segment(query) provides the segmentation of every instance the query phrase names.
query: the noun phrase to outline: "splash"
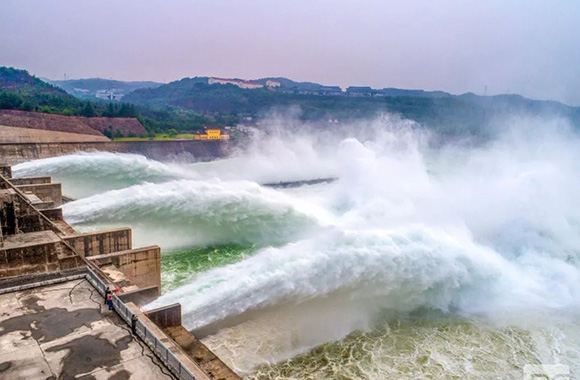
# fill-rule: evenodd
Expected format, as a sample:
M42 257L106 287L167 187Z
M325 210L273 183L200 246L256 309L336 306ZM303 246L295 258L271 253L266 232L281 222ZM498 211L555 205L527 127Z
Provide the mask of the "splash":
M68 195L74 198L81 198L97 194L107 190L120 189L133 185L145 182L161 182L173 179L186 178L195 178L195 173L187 171L185 167L175 164L162 163L157 161L151 160L139 155L118 153L100 152L81 153L32 161L16 165L13 169L15 177L46 175L52 175L54 180L66 184L64 191Z
M309 198L310 205L322 208L332 215L333 223L313 237L298 239L280 247L267 248L237 263L213 269L194 277L191 283L166 294L151 306L180 301L183 306L185 324L218 346L228 341L232 330L241 341L267 341L268 350L239 366L248 372L260 365L290 358L320 344L341 339L353 331L372 329L384 315L407 314L419 309L437 310L444 314L485 320L524 327L536 313L576 315L580 309L580 250L580 211L575 208L580 192L580 162L577 158L579 138L560 124L537 128L537 121L529 121L528 126L535 134L514 130L486 146L433 148L422 146L412 132L388 131L375 140L362 142L353 138L344 139L336 150L335 162L340 169L337 183L323 188L323 196ZM256 328L279 333L256 335ZM236 363L236 357L225 358Z
M479 145L440 142L432 144L428 134L388 117L330 137L309 130L293 137L285 133L260 138L232 158L208 163L160 164L162 177L143 172L113 191L94 182L94 195L69 204L64 209L67 219L83 229L129 224L134 230L136 244L161 244L163 248L188 247L176 255L164 277L170 290L149 307L181 301L184 322L231 366L252 378L381 379L450 377L487 378L492 374L521 377L521 366L530 363L578 363L580 338L577 322L580 311L580 210L575 206L580 203L580 139L562 120L513 119L503 125L495 140ZM310 179L336 176L337 182L289 189L266 189L257 183ZM108 170L96 166L95 179Z
M178 180L155 184L147 183L104 193L70 203L63 207L63 212L69 222L81 228L85 225L99 226L108 225L130 225L134 230L135 240L140 244L160 244L165 248L174 248L193 245L222 244L230 243L243 244L275 244L289 241L313 229L328 219L326 212L320 208L312 208L300 201L252 182L243 181L231 182L223 182L219 180L201 181Z

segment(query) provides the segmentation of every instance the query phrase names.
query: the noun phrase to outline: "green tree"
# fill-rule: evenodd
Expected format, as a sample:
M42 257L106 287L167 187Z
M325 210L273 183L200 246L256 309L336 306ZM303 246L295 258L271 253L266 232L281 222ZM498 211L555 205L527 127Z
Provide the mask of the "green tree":
M118 129L116 129L114 137L117 138L122 138L123 136L122 132Z
M20 109L26 111L32 111L32 104L30 102L26 101L20 105Z
M114 117L116 111L114 106L112 102L108 103L106 110L103 112L103 116L106 117Z
M91 103L92 102L87 102L83 108L80 113L81 115L82 116L91 117L95 116L95 111Z
M137 115L135 107L133 104L123 103L120 108L118 114L117 112L117 116L122 117L136 117Z
M110 139L114 138L113 137L112 129L112 125L109 125L108 128L107 128L103 131L103 135L104 135Z
M22 101L22 100L18 95L10 93L4 92L0 92L0 109L13 109L17 108L21 105Z
M171 138L175 138L178 134L178 131L172 128L167 131L167 135Z

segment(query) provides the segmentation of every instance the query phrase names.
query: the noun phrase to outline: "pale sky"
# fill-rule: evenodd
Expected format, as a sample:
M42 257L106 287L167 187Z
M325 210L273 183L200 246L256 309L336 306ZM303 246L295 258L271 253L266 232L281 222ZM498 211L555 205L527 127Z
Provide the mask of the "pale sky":
M345 87L349 85L442 90L454 93L474 92L482 95L487 85L487 94L518 93L531 98L557 100L580 107L580 1L576 0L405 0L333 0L235 0L0 0L0 65L23 68L38 76L61 80L66 72L69 78L103 77L124 80L152 80L166 82L186 77L201 76L237 77L247 79L275 76Z

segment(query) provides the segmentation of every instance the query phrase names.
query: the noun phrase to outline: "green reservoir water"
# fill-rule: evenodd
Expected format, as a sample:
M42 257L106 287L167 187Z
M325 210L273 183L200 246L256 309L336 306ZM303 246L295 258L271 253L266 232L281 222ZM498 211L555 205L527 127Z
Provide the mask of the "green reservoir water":
M162 269L161 277L162 281L162 292L165 293L192 281L195 276L200 273L216 267L223 266L241 260L255 252L258 248L245 246L232 245L228 246L202 247L194 247L186 248L163 254L161 259Z

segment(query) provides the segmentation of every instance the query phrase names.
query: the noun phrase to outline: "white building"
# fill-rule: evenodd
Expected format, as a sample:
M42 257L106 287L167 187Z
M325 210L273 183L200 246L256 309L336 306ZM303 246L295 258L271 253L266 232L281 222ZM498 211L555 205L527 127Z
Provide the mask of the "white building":
M261 83L253 82L237 79L231 79L211 77L208 81L208 84L232 84L244 89L254 89L261 88L265 87Z

